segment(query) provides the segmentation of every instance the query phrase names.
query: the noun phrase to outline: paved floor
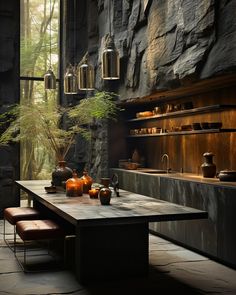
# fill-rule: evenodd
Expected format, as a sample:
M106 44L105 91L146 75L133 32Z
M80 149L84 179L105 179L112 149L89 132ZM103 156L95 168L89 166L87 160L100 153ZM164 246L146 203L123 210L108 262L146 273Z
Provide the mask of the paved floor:
M8 295L10 294L25 295L68 294L91 295L124 295L141 294L145 295L160 294L174 294L174 293L191 295L200 294L232 294L236 295L236 271L200 255L155 236L150 235L150 269L148 278L129 279L120 281L117 280L95 283L89 286L82 286L77 282L73 273L65 270L26 274L20 268L12 252L5 244L3 240L3 223L1 219L0 224L0 294Z

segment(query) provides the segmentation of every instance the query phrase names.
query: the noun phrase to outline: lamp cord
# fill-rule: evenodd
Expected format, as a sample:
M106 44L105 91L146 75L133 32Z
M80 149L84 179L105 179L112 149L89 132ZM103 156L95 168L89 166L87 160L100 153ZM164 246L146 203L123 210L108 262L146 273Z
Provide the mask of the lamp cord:
M108 0L108 14L109 28L109 34L111 37L111 16L110 15L111 11L110 6L110 1L112 0Z
M50 49L49 47L50 57L49 56L50 68L49 66L50 70L52 68L51 65L51 19L52 21L51 14L51 0L50 1L50 15L49 13L50 20L50 24L49 28L50 32Z
M74 63L74 67L76 67L76 56L75 58L76 52L76 0L74 0L74 52L73 57Z

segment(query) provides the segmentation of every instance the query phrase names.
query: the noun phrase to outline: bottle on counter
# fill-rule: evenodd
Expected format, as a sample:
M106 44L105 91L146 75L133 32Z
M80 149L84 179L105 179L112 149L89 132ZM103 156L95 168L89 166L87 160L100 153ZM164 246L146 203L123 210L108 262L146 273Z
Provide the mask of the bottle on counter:
M136 163L140 163L141 158L139 153L137 149L136 148L133 152L132 156L131 160L132 158L132 162Z
M213 162L213 158L214 154L211 152L207 152L203 154L203 156L205 159L205 161L201 166L203 177L214 178L216 175L216 166Z

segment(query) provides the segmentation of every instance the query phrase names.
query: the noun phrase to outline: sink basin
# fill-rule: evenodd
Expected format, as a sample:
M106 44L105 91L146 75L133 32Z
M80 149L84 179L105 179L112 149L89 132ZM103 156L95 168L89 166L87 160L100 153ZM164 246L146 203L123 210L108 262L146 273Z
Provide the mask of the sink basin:
M167 174L167 170L159 169L144 168L141 168L137 170L144 173L157 174Z

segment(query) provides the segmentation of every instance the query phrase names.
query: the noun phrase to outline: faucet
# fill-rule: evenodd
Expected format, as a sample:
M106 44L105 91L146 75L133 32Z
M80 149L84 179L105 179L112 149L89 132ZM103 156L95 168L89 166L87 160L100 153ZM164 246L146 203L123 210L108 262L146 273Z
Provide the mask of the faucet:
M111 183L114 189L114 191L116 195L116 197L119 197L119 182L118 175L115 173L114 173L111 178Z
M164 154L163 154L161 158L161 162L163 163L165 158L166 158L166 171L168 174L171 169L169 166L169 157L167 153L166 153Z

